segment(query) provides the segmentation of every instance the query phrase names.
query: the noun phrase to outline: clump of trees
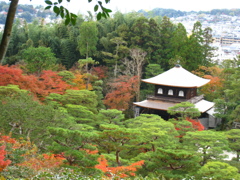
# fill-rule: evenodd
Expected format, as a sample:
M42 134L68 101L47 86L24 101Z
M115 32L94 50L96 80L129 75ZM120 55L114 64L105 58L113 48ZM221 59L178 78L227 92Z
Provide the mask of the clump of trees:
M13 26L12 34L8 49L3 64L14 65L18 65L26 73L41 76L43 70L47 70L60 71L64 69L74 71L75 77L72 83L76 84L75 88L83 88L84 84L90 90L94 88L94 82L100 83L100 81L96 82L94 71L108 69L104 76L106 76L102 82L102 92L105 97L105 102L108 108L116 108L124 110L131 109L131 101L138 101L144 99L146 94L150 92L151 88L150 85L141 84L140 80L157 74L172 67L175 63L179 63L185 68L189 70L196 70L199 65L210 66L212 63L211 58L212 56L210 43L212 42L211 29L203 29L200 22L196 22L193 28L192 34L188 36L186 30L182 24L173 24L168 17L157 17L149 19L138 13L132 13L124 14L117 12L110 18L101 20L96 22L92 15L84 16L81 15L77 18L75 26L71 25L66 26L64 22L56 23L52 25L45 24L44 19L40 21L36 20L31 23L21 22L18 18ZM131 90L126 93L122 93L122 100L126 98L125 104L122 106L114 100L120 99L114 97L118 92L119 83L126 84L120 87L129 87Z

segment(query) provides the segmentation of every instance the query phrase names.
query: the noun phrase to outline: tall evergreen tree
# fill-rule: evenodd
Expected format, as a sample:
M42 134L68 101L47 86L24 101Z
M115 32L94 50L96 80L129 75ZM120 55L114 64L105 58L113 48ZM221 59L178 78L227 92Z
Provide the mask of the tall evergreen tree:
M213 56L213 52L211 52L215 49L209 45L213 42L213 41L211 33L211 28L206 28L203 30L202 31L202 26L200 22L198 21L194 24L193 28L192 33L188 40L188 48L187 50L188 52L186 60L187 64L186 68L189 70L194 70L198 68L198 66L207 66L211 65L212 61L211 59Z
M204 57L202 43L203 45L203 35L202 26L200 22L196 22L193 27L192 33L189 38L188 41L188 47L187 49L188 53L186 58L186 62L187 66L185 66L185 68L191 71L197 69L199 65L202 65Z
M172 49L170 53L171 53L171 58L169 63L172 65L179 63L183 66L184 66L186 59L186 55L188 52L186 51L188 38L187 36L187 32L183 24L179 23L178 22L177 28L174 30L173 35L170 41L171 49Z
M161 59L161 48L162 48L160 43L161 41L160 27L158 23L157 23L155 19L151 18L148 23L149 25L149 33L150 35L148 41L146 45L148 46L147 51L149 58L149 63L157 64L159 63L159 59Z
M79 46L79 50L81 55L86 57L86 59L91 56L96 52L96 47L98 40L98 32L96 24L96 22L92 21L88 22L83 22L80 27L80 32L78 44Z
M6 61L5 63L9 64L13 64L17 62L19 59L19 57L17 57L20 50L21 51L24 47L24 45L23 45L28 39L28 26L26 22L24 22L23 28L20 23L20 19L17 19L13 26L11 39L9 43L8 49L6 55L7 56Z
M161 50L160 54L161 54L160 64L161 66L164 70L168 70L170 67L169 63L169 59L171 59L170 53L171 51L171 46L170 41L173 36L174 29L174 25L173 24L168 17L164 16L161 22L160 27L160 32L161 40L160 42L161 46Z
M144 17L139 17L134 23L132 27L131 28L131 33L130 31L131 37L131 42L130 46L134 48L135 47L137 47L143 49L144 51L147 50L146 45L147 47L148 40L150 35L148 29L149 31L149 28L148 19Z
M211 46L212 42L213 44L212 29L210 27L208 27L204 29L203 36L203 46L204 50L203 50L204 55L204 59L203 64L205 66L209 66L213 63L212 61L212 57L213 59L214 55L213 51L217 49Z

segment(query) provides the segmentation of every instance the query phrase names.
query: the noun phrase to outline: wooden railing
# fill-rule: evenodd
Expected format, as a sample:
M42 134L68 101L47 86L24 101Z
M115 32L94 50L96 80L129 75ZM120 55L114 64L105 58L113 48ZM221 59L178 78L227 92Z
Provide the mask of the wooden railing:
M231 128L236 129L240 129L240 122L233 122L233 127Z
M186 101L186 99L176 98L171 97L157 96L151 95L147 95L147 99L150 100L158 100L163 101L174 102L178 103Z
M157 96L151 95L147 95L147 99L150 100L155 100L164 101L177 103L186 102L186 101L190 102L194 104L198 102L204 98L204 96L203 95L192 97L194 98L189 99L177 98L171 97Z

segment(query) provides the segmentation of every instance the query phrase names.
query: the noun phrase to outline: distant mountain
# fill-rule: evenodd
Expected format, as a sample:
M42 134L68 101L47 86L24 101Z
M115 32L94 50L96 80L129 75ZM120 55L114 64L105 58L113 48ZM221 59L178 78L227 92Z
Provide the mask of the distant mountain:
M168 16L169 18L176 17L174 18L184 16L194 13L199 14L203 14L218 15L223 15L236 16L240 16L240 9L214 9L210 11L189 11L191 12L177 10L171 9L156 8L150 11L140 10L138 12L143 14L143 15L147 17L164 16Z
M178 10L170 9L156 8L150 11L140 10L139 9L138 13L142 13L144 16L148 17L163 16L167 16L171 18L172 17L178 17L187 15L187 12L182 11Z

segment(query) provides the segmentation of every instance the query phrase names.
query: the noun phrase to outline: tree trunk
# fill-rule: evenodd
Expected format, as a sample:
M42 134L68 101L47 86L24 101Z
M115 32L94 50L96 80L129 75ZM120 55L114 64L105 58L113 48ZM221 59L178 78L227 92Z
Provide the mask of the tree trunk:
M118 149L116 152L116 161L119 167L120 165L121 167L120 156L119 158L120 151Z
M203 159L201 163L201 166L203 166L207 163L207 159L208 160L206 156L207 155L207 151L206 153L208 147L204 147L206 148L203 148L203 157L202 155Z
M85 68L87 77L86 86L86 90L88 90L89 79L88 70L88 63L86 63L86 68L85 66L86 70ZM87 48L86 55L86 59L88 59L88 46L89 48L88 43L87 41Z
M133 60L135 68L135 72L138 77L138 83L139 81L138 85L137 89L138 89L136 93L136 101L139 102L140 100L140 86L142 73L143 65L144 65L146 61L145 58L147 54L148 53L139 48L133 48L128 51L130 51L130 55Z
M86 65L86 73L87 77L86 86L86 90L88 90L88 86L90 81L89 77L88 66L88 62Z
M116 78L117 77L118 65L117 61L116 59L114 70L114 77Z
M237 151L237 161L239 161L240 155L240 151Z
M12 28L16 12L19 0L11 0L10 6L8 12L3 34L2 39L0 46L0 63L2 64L6 54L9 43L12 30Z
M155 152L156 150L155 151L155 147L156 146L152 145L152 151Z
M138 82L136 96L136 101L139 102L140 100L140 92L141 80L141 76L138 76Z

